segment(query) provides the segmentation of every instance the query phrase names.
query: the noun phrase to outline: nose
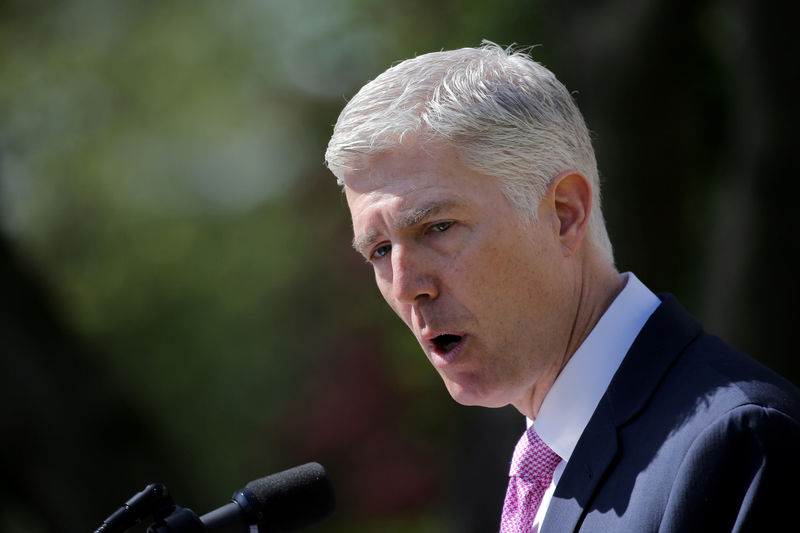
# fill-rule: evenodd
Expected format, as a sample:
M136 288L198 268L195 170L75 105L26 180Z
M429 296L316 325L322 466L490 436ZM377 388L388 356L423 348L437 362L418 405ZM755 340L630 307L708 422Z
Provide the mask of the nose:
M391 250L392 272L392 295L398 302L406 304L415 304L427 299L435 299L438 295L438 290L435 273L435 269L423 255L407 247L396 246Z

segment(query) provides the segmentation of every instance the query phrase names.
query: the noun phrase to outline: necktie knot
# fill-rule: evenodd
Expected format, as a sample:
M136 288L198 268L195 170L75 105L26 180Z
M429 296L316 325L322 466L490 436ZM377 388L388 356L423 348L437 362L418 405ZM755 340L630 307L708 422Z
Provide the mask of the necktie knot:
M560 457L544 443L531 426L520 439L516 447L513 455L509 474L510 478L502 515L500 533L530 533L536 513L544 495L552 480L554 470L560 461Z
M518 477L527 481L532 481L551 477L553 471L561 459L536 433L533 426L530 426L517 443L512 459L509 475Z

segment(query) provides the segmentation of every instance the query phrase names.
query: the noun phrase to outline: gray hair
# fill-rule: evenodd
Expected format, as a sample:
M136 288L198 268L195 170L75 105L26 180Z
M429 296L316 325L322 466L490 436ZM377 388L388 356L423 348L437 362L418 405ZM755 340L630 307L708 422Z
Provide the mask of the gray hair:
M454 147L469 168L498 179L503 193L513 206L527 215L532 222L537 222L537 208L551 180L562 171L575 170L587 177L593 189L593 206L589 220L588 238L613 264L613 254L600 207L599 175L588 129L571 95L549 70L533 60L527 53L485 42L481 47L429 53L398 63L364 86L348 103L338 118L325 155L326 163L342 186L341 170L359 168L369 158L406 142L426 143L442 139Z

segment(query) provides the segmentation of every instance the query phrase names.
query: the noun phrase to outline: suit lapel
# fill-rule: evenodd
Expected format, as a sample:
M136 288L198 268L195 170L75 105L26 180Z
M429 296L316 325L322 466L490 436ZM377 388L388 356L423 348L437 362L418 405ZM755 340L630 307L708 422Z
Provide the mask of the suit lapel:
M604 398L596 410L567 466L558 484L547 511L541 532L567 532L575 530L578 523L589 500L594 493L600 480L617 454L618 446L617 431L607 402ZM592 453L579 453L584 446L587 441L591 443Z
M542 527L541 533L577 531L579 524L596 491L603 476L612 464L618 452L618 429L642 409L678 355L701 331L700 325L669 295L660 295L662 302L647 322L631 347L586 427L555 490Z
M672 295L658 295L663 301L647 322L631 347L609 386L606 396L613 411L614 420L617 426L623 425L642 409L680 353L703 331L700 324L680 306Z

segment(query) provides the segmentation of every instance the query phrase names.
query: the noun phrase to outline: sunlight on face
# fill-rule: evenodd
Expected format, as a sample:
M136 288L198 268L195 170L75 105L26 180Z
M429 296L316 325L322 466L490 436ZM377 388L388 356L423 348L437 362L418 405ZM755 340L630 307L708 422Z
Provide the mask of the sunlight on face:
M370 159L366 169L345 172L345 190L353 221L355 247L373 266L377 285L387 302L409 327L443 379L451 395L460 403L500 407L530 393L539 377L559 354L560 339L564 338L565 311L560 297L562 255L552 217L540 212L540 223L531 228L509 204L494 179L463 166L455 150L442 146L420 148L412 144Z

